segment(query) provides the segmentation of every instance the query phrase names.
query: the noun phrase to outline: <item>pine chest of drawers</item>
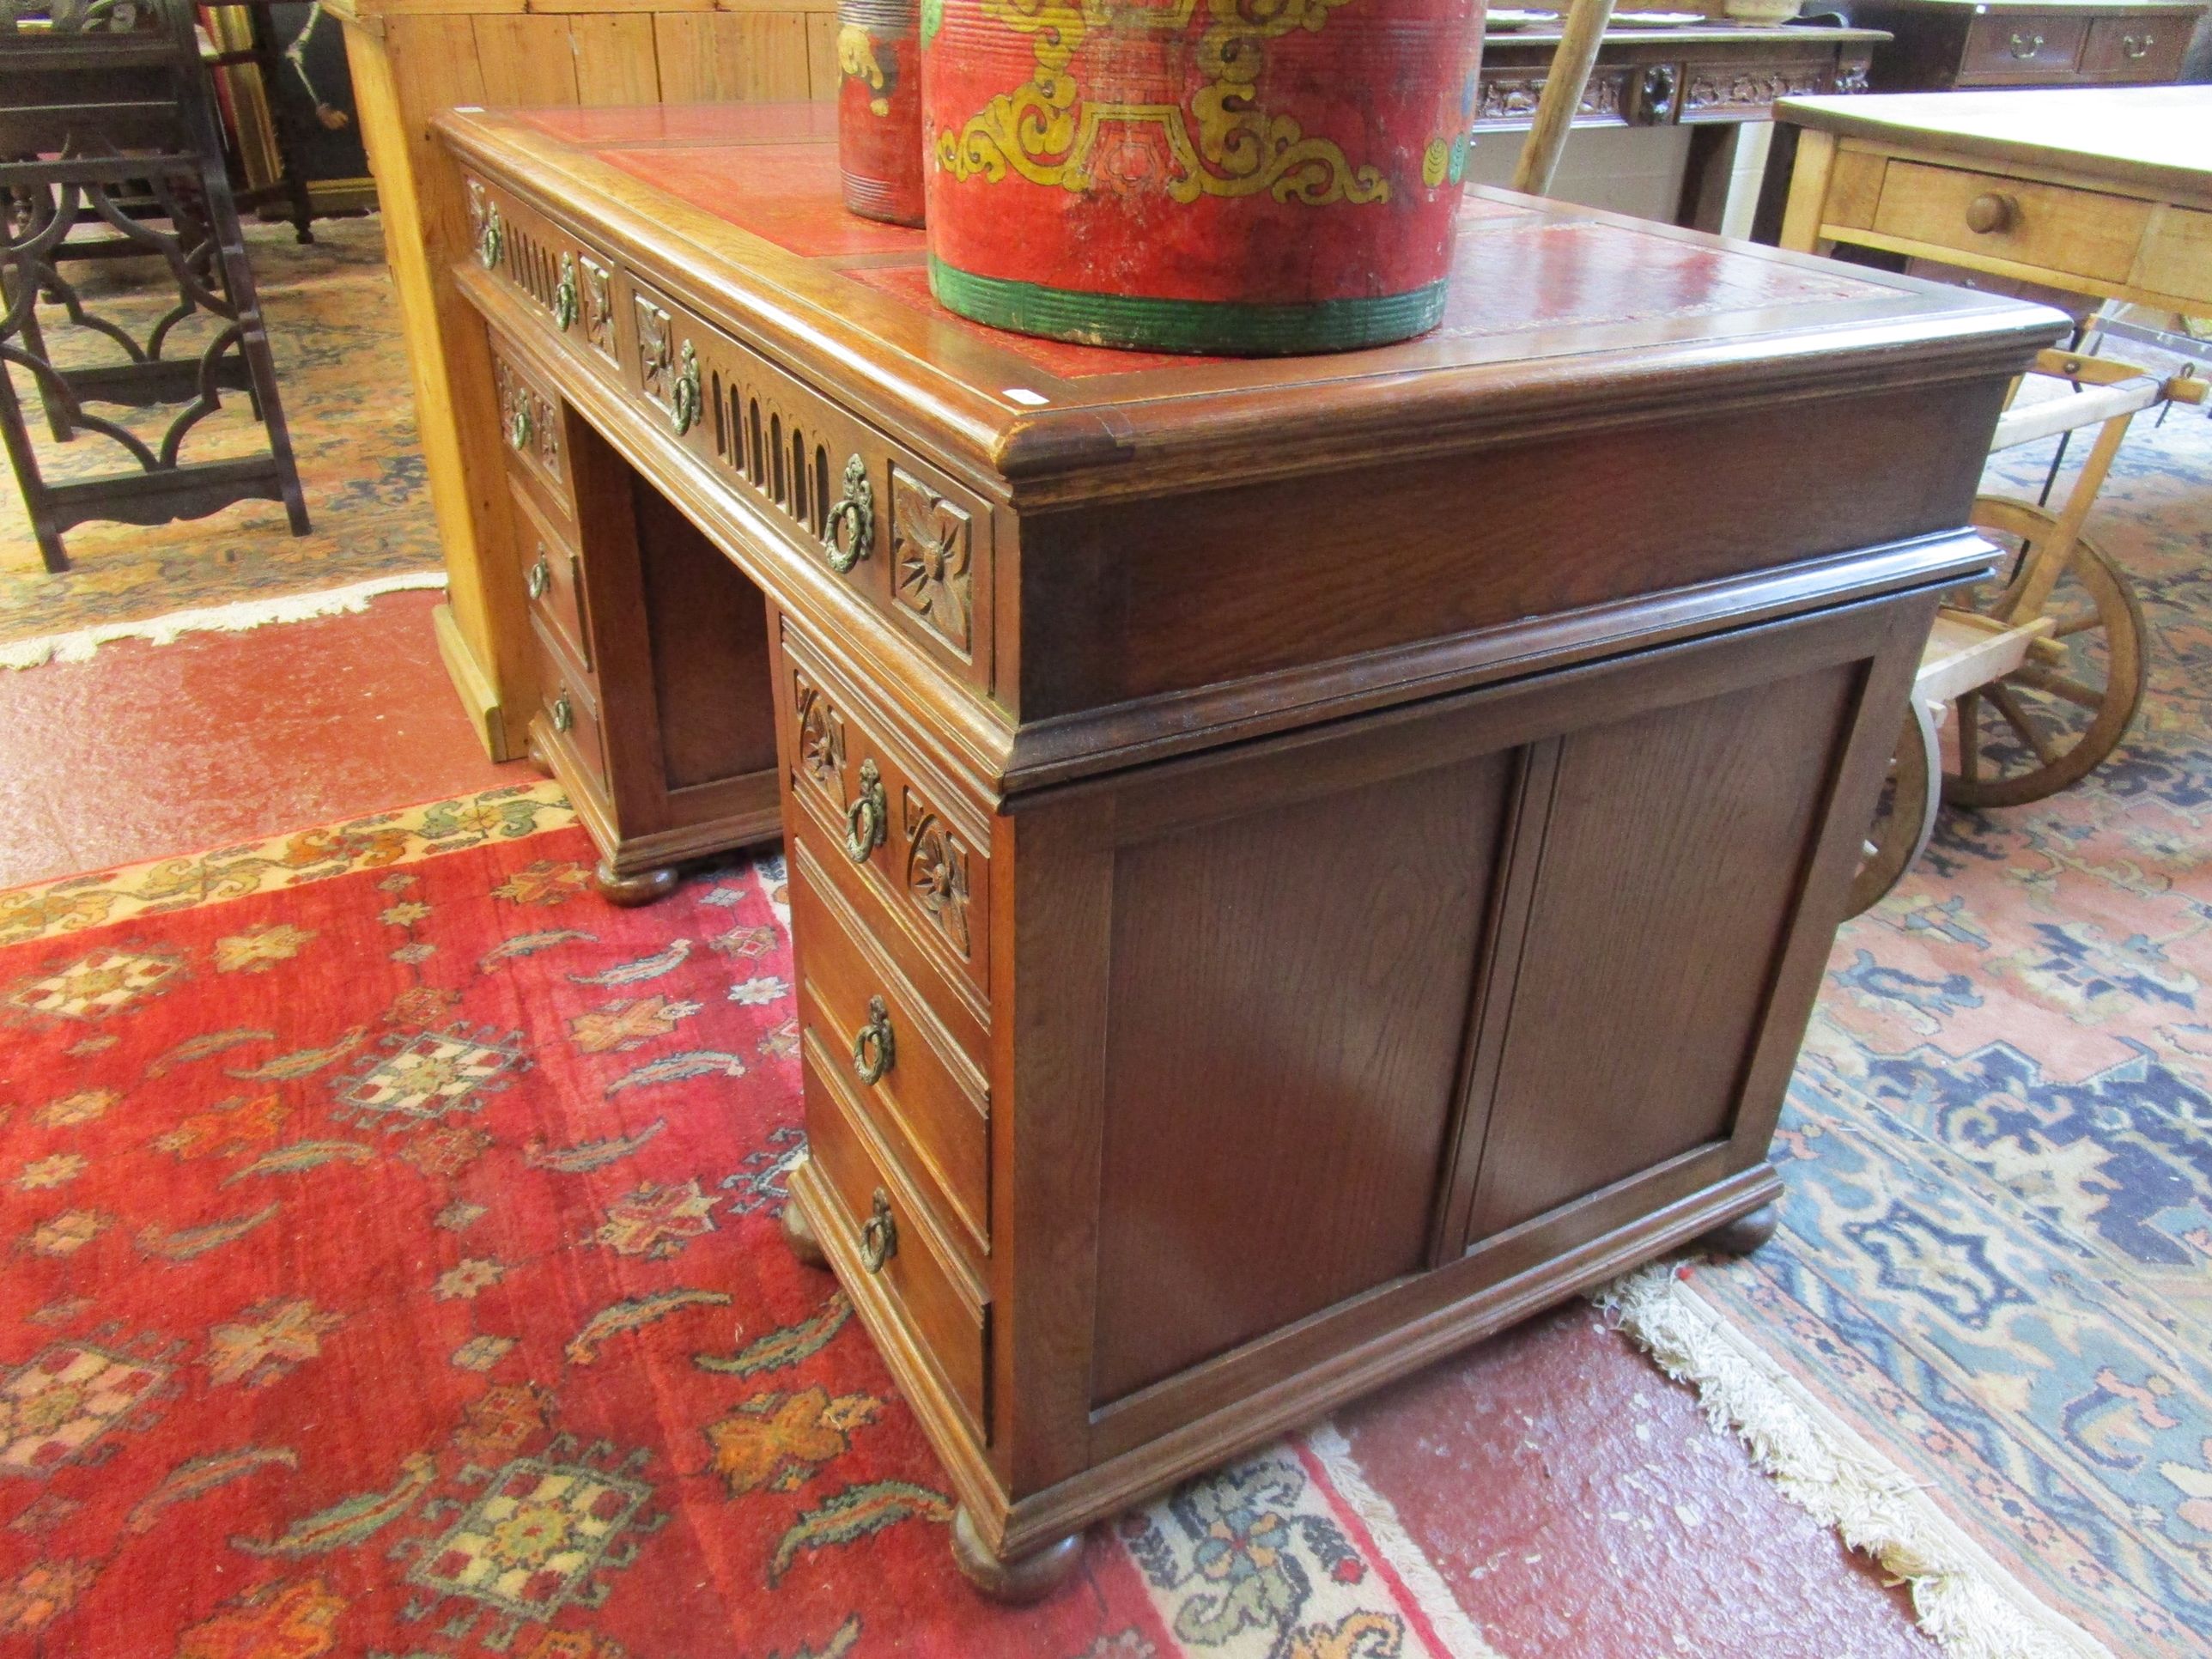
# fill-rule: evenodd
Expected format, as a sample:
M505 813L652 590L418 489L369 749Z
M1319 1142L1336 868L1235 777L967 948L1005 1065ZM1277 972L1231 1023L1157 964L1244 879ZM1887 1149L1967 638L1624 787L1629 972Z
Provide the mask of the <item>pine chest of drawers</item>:
M1404 346L1330 359L1203 363L1016 340L957 322L930 305L919 236L842 213L833 149L778 112L733 108L678 142L656 109L441 118L475 204L477 257L459 276L485 325L544 676L535 736L581 804L618 896L648 897L678 855L781 828L788 855L809 1160L793 1174L786 1231L836 1271L942 1458L959 1504L954 1551L980 1585L1010 1596L1048 1589L1086 1523L1634 1263L1765 1211L1782 1190L1766 1148L1936 598L1990 556L1962 526L2008 378L2064 325L2056 313L1484 191L1469 198L1445 326Z

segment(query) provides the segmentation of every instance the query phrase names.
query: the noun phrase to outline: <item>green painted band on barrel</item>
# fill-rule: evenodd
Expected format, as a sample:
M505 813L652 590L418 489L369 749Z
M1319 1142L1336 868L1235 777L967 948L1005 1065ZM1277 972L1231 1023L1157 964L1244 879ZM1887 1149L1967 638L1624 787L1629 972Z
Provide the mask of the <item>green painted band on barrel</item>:
M1200 301L1080 292L968 273L932 257L930 265L932 290L939 301L959 315L1011 331L1098 346L1238 356L1291 355L1347 350L1395 343L1428 331L1443 320L1449 284L1441 280L1401 295L1286 304Z

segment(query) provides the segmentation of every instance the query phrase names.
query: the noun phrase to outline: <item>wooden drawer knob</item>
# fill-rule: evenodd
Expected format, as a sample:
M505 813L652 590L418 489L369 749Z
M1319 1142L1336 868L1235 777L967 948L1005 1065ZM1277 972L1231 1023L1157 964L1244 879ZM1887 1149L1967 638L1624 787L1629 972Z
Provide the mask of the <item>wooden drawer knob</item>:
M2013 197L1999 192L1985 192L1971 200L1966 208L1966 218L1969 229L1978 234L1994 234L2011 229L2018 219L2018 204Z
M878 1188L872 1196L872 1212L861 1227L861 1252L863 1266L870 1274L878 1273L897 1253L897 1231L886 1191Z
M869 999L869 1020L854 1034L851 1047L855 1074L863 1085L874 1085L895 1066L896 1053L895 1036L884 999L877 995Z

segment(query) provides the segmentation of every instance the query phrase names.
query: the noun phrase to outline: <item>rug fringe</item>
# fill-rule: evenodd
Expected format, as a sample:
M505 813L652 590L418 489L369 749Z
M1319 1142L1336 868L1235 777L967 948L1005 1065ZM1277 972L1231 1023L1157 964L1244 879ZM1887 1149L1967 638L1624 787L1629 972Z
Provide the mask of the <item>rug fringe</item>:
M2021 1588L1909 1480L1677 1279L1673 1263L1661 1261L1591 1291L1591 1298L1672 1377L1697 1385L1706 1415L1716 1429L1734 1429L1786 1497L1909 1585L1920 1626L1951 1659L2114 1659L2108 1649Z
M1401 1582L1416 1599L1439 1640L1447 1646L1451 1659L1504 1659L1461 1607L1430 1559L1407 1533L1392 1504L1369 1483L1349 1444L1331 1420L1324 1419L1299 1435L1310 1454L1322 1465L1336 1492L1358 1516Z
M53 662L89 661L101 644L138 637L158 646L171 643L185 633L198 631L243 631L269 624L365 611L370 599L392 592L444 588L448 579L441 570L374 578L333 589L187 610L139 621L98 624L76 630L0 643L0 668L23 669Z

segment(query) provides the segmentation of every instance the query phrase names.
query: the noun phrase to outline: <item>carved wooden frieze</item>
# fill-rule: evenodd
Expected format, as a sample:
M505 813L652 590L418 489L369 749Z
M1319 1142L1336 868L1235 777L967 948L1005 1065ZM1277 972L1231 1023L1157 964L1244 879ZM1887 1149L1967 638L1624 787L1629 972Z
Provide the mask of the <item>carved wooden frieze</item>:
M588 255L579 258L581 314L586 342L611 362L619 362L611 296L611 273Z
M638 333L642 389L647 397L665 408L672 407L676 374L670 316L667 311L640 294L634 297Z
M1760 70L1731 70L1703 66L1691 71L1681 112L1685 116L1719 110L1755 110L1764 114L1774 101L1781 98L1816 94L1826 90L1827 73L1825 65L1808 64Z
M1477 118L1479 123L1524 122L1535 112L1548 75L1540 71L1483 76ZM1600 68L1590 76L1577 110L1577 120L1622 120L1622 105L1626 70Z
M972 526L969 514L895 465L892 469L894 594L898 604L963 658L970 653L972 629L971 559Z
M906 884L908 897L963 959L970 955L969 854L959 836L909 789L902 791L902 823L908 844Z

